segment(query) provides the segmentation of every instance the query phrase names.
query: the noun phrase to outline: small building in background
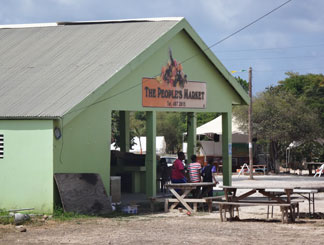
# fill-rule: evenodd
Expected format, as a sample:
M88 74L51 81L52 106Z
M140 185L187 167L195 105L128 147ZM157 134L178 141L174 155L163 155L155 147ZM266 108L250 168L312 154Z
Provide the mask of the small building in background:
M197 151L199 156L204 156L206 162L208 157L209 158L213 157L215 162L222 162L222 116L220 116L202 125L196 129L197 141L198 142ZM248 147L248 134L240 129L236 118L232 116L232 171L234 171L238 168L245 163L248 163L249 156ZM183 148L184 152L186 152L187 143L184 141Z

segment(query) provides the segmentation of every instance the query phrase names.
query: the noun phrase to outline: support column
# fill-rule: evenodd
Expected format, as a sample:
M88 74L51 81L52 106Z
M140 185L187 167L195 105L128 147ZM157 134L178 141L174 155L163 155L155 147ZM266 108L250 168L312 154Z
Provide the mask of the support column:
M145 160L146 172L146 195L149 196L155 196L156 194L156 140L156 113L155 111L151 111L146 113L146 156Z
M123 152L129 152L130 146L130 139L129 115L129 111L121 111L119 112L120 120L120 151Z
M190 163L190 156L196 153L196 130L197 120L196 113L194 113L192 112L187 114L187 125L188 123L187 130L188 128L187 135L187 155L188 163Z
M222 113L222 153L223 173L223 185L231 186L232 182L232 116L231 112L227 113Z
M107 133L107 139L108 145L107 160L106 165L107 163L107 167L106 169L108 177L105 186L107 194L108 195L110 196L111 194L110 184L111 168L111 154L110 145L112 134L111 136L112 126L111 128L112 122L112 111L108 111L106 121L107 119L107 126L108 124ZM105 181L104 182L105 184Z

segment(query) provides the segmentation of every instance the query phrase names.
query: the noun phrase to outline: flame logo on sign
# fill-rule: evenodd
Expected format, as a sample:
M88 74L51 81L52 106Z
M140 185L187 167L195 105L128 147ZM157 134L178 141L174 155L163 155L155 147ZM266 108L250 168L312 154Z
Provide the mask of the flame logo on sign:
M169 53L170 59L167 65L162 67L161 74L156 79L161 83L163 83L176 87L184 88L185 84L188 83L187 79L187 75L183 73L183 69L181 63L178 64L176 60L172 58L172 53L171 49L169 49Z

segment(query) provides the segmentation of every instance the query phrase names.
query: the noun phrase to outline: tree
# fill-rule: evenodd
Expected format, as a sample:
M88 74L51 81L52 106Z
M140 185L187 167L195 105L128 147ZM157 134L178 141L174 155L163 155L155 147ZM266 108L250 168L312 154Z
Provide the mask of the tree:
M113 111L111 117L112 115L112 124L111 143L114 143L114 147L116 148L120 147L120 118L119 111ZM129 120L131 121L130 126L131 130L130 131L130 148L131 146L131 149L134 144L134 139L133 139L136 134L136 132L134 129L134 127L141 128L137 123L136 125L138 126L132 126L132 119ZM132 113L130 114L130 118L134 117ZM133 127L133 131L132 129ZM145 131L145 128L144 129Z
M112 124L111 129L112 127L111 139L111 143L114 143L114 147L117 148L120 146L120 123L119 112L117 111L112 111Z
M131 137L138 137L139 141L140 151L142 155L142 146L140 138L141 136L145 136L146 134L146 116L145 112L137 112L133 113L133 111L130 115L130 131Z
M211 113L213 112L209 113L208 112L204 113L197 113L197 127L198 127L214 119L220 115L220 113Z
M309 109L303 98L299 98L288 91L283 90L277 87L271 87L253 99L253 112L252 119L253 123L254 135L259 141L263 141L268 143L270 147L270 151L271 165L272 169L278 168L280 159L284 159L285 150L291 142L295 141L312 142L319 134L321 130L319 117L317 113ZM247 128L247 108L243 107L241 110L237 108L234 110L234 114L243 125Z
M324 74L311 74L299 75L298 73L288 72L285 74L288 76L285 80L277 82L279 84L278 88L282 90L288 91L298 97L302 98L312 111L318 112L321 119L323 125L324 123Z
M166 151L169 153L175 153L181 150L182 150L182 140L183 134L186 130L186 113L165 112L161 112L157 114L157 133L158 135L162 135L165 137L166 145Z
M238 76L239 77L236 77L237 82L241 85L244 90L248 93L249 85L247 81Z

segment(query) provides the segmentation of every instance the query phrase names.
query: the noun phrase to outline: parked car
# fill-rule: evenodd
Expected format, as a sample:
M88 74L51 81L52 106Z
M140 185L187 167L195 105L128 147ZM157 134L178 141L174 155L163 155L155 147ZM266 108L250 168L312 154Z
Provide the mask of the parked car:
M168 167L172 167L173 163L177 158L172 156L163 156L159 158L161 159L165 159Z

